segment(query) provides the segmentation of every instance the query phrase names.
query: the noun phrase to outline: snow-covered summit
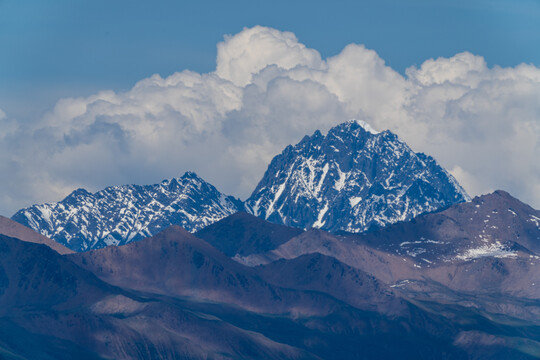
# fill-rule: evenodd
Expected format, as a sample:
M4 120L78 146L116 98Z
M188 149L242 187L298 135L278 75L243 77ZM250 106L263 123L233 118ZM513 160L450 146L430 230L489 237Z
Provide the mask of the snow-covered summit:
M364 121L362 120L352 119L345 123L354 123L358 125L364 129L364 131L368 132L375 135L380 133L380 132L375 130L371 125Z
M182 226L189 231L196 231L243 208L242 202L232 197L224 195L193 172L186 172L182 177L164 180L158 184L144 186L134 185L111 186L93 194L83 189L75 190L63 200L57 203L35 205L18 211L12 219L35 230L44 235L76 251L84 251L104 247L108 245L120 245L145 238L154 234L173 224Z
M458 202L466 201L470 198L450 174L437 164L434 159L421 153L415 153L391 131L376 132L364 121L351 120L333 127L325 136L318 130L311 136L307 136L294 146L289 146L279 155L273 159L262 179L246 203L246 208L255 215L276 223L303 228L314 227L332 231L362 232L370 228L411 219L419 214L436 210Z

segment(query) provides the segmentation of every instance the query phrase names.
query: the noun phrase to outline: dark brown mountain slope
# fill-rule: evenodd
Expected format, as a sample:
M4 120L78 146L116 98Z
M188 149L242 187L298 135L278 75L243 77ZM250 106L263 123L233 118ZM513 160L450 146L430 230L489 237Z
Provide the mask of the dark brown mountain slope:
M0 215L0 234L19 239L23 241L35 243L44 244L61 254L73 253L73 251L62 245L40 234L33 230L10 219Z
M273 284L288 288L323 292L354 306L361 309L390 314L403 314L407 307L405 301L398 296L385 284L371 275L363 271L347 265L334 258L317 253L303 255L293 259L282 259L256 268L258 272L264 279Z
M433 316L410 304L401 301L386 288L374 295L363 293L364 298L375 297L378 302L374 307L359 299L353 301L352 297L377 287L377 281L357 271L359 278L355 279L353 270L343 278L342 285L359 284L356 280L366 281L366 287L350 290L354 293L348 297L348 291L331 293L317 289L315 285L289 289L270 284L259 277L256 269L250 268L235 262L202 240L195 237L181 228L173 226L151 238L119 247L113 247L70 255L71 259L97 274L101 278L116 285L136 290L172 296L180 301L207 304L227 309L232 305L257 317L256 323L249 319L248 325L241 320L246 314L232 316L227 313L219 315L222 319L255 329L274 341L283 342L326 358L343 346L341 358L376 358L375 354L380 352L386 356L397 356L398 350L385 348L388 340L407 348L411 358L431 358L433 354L451 353L458 357L460 350L451 347L451 334L455 335L459 332L451 325L445 325L444 320L437 315ZM322 260L321 265L337 279L340 272L347 269L330 258ZM284 336L283 331L299 331L293 338ZM362 356L355 355L354 346L362 345ZM321 276L322 272L314 270L313 277ZM297 276L298 274L280 273L284 276ZM296 270L303 271L301 264ZM428 328L424 328L426 323L430 324Z
M302 233L303 230L282 225L276 225L244 212L238 212L213 224L206 227L195 234L198 237L204 240L230 257L237 255L242 256L273 250L290 239Z
M245 330L208 314L198 303L180 302L169 298L138 294L109 285L63 256L44 245L30 243L0 235L0 358L29 359L96 359L101 358L132 359L226 359L243 357L252 359L262 354L271 359L312 359L316 357L303 350L281 343L276 342L253 330ZM222 311L238 311L224 307ZM246 315L240 311L240 316Z
M410 222L394 224L375 232L360 235L343 233L337 236L318 230L309 230L268 253L251 255L238 260L251 265L263 264L280 259L293 259L306 254L318 253L333 257L350 266L373 275L405 296L418 300L457 304L468 307L474 307L484 312L517 317L529 320L540 316L540 255L537 251L540 235L539 212L513 198L505 192L498 191L492 194L479 197L468 203L457 204L439 213L422 215Z
M430 279L456 290L505 293L520 297L540 298L540 288L536 284L540 283L540 211L533 209L501 190L491 194L475 198L472 202L456 204L442 212L422 215L409 222L396 223L378 231L358 235L345 233L335 235L318 230L307 231L275 249L262 254L255 254L237 259L248 265L267 263L282 258L289 259L311 253L320 253L337 259L350 266L366 271L388 284L393 285L405 280L423 280Z
M380 285L380 292L376 280L329 258L316 255L296 259L279 271L284 276L298 275L298 284L292 279L287 284L301 289L287 289L267 283L257 276L257 271L234 262L214 248L179 228L172 228L158 236L117 248L104 249L88 253L62 256L43 245L27 243L8 238L2 243L3 294L0 299L6 305L0 318L1 332L0 351L28 358L55 358L176 359L315 359L319 358L364 359L402 358L407 359L457 359L468 358L464 350L473 335L467 336L469 330L479 331L492 337L501 332L513 339L531 339L537 328L518 329L508 325L500 325L477 313L469 313L466 326L455 320L463 312L463 308L446 308L443 315L429 307L407 303L405 313L392 316L385 315L382 305L388 289ZM116 276L132 288L140 286L144 293L112 287L68 260L92 260L97 272L112 279ZM522 351L510 347L497 335L495 345L486 345L487 350L470 349L470 354L479 355L492 354L502 345L501 355L526 359ZM346 304L361 296L379 301L375 311L361 310L361 298L356 307ZM170 293L173 297L151 294L150 290L163 294ZM39 349L24 342L30 339ZM366 294L362 290L373 290L375 294ZM339 289L339 283L352 289ZM14 303L12 293L21 301ZM452 345L459 338L462 345ZM299 274L287 273L288 268ZM317 285L317 279L327 281ZM20 264L31 264L20 269Z
M177 297L189 297L200 300L239 305L249 310L277 313L286 313L292 311L300 311L306 314L327 314L339 305L331 299L321 295L284 289L269 284L260 278L252 268L237 263L204 241L177 226L172 226L162 232L145 240L118 247L113 246L88 252L69 255L69 258L94 273L103 280L120 287Z
M418 276L414 261L380 250L374 248L368 245L360 244L318 229L310 229L275 249L266 253L250 255L236 260L251 266L269 263L281 259L293 259L306 254L318 253L335 258L345 264L373 275L385 283L390 284L403 279Z
M113 287L100 280L93 274L81 268L43 244L35 244L0 235L0 314L5 315L18 308L31 307L42 309L49 309L64 308L72 306L84 306L113 293L117 292Z
M408 222L397 223L375 232L359 235L351 234L346 237L358 243L367 244L381 250L418 259L427 265L431 262L436 264L465 261L487 256L504 257L513 257L512 253L540 253L540 212L521 202L505 192L500 190L490 194L476 197L471 202L456 204L441 212L423 215Z

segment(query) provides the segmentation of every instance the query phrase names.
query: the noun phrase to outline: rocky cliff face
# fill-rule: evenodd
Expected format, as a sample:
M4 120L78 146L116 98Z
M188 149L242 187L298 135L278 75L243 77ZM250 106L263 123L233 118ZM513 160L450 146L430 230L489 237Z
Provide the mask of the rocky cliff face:
M317 130L311 137L307 136L295 146L289 146L279 155L273 159L264 176L246 203L248 211L271 222L302 228L320 228L330 231L360 232L400 221L408 220L420 214L437 210L470 199L455 179L429 156L414 152L392 132L386 131L378 133L363 122L352 120L334 127L325 136Z

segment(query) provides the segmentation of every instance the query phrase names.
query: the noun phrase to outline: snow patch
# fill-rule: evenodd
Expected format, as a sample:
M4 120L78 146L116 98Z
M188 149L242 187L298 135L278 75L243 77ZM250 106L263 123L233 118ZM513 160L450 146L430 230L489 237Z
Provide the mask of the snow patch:
M540 228L540 218L533 215L531 215L530 221L535 223L536 226Z
M446 243L442 241L428 240L420 240L418 241L408 242L408 241L400 243L400 245L398 246L402 247L406 245L422 244L426 243L437 244L444 244Z
M513 258L517 257L517 253L508 249L498 241L494 242L496 243L487 244L477 248L469 249L462 254L455 257L455 259L460 260L467 261L484 257L509 258Z
M403 280L395 284L391 285L390 286L390 287L395 288L399 288L404 286L412 282L409 281L411 280Z
M322 221L324 216L328 210L329 208L328 203L326 203L323 209L319 212L317 221L313 224L313 227L316 228L320 228L323 226L324 226L325 221Z
M337 169L339 175L339 179L335 181L334 187L337 191L341 191L344 187L346 183L347 175L347 173L342 172L338 165Z
M351 197L349 200L349 201L351 208L355 207L362 199L362 197Z
M269 219L268 218L274 211L274 206L276 202L277 202L284 190L286 185L286 181L279 186L278 190L275 195L273 200L270 203L268 207L268 209L265 216L265 219Z
M354 122L361 126L366 132L370 133L375 135L380 133L380 132L375 130L371 125L364 121L354 119L350 121L353 122Z

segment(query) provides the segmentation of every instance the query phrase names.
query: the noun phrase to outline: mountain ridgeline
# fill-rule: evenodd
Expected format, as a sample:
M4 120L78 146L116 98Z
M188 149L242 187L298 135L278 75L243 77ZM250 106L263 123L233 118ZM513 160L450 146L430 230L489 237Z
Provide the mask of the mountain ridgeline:
M289 146L272 160L266 172L254 191L245 203L222 193L192 172L188 172L181 177L163 181L159 184L143 186L135 185L112 186L93 194L83 189L78 189L58 203L35 205L18 211L12 219L77 252L101 248L111 245L122 245L151 236L171 225L178 225L193 233L231 214L244 210L270 222L303 229L318 228L333 232L342 231L357 233L410 219L420 214L434 211L470 199L455 179L429 156L414 152L391 131L377 132L361 121L352 120L334 127L325 136L318 130L311 136L307 136L294 146Z

